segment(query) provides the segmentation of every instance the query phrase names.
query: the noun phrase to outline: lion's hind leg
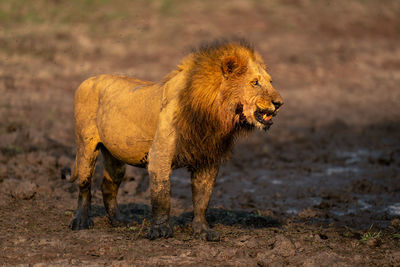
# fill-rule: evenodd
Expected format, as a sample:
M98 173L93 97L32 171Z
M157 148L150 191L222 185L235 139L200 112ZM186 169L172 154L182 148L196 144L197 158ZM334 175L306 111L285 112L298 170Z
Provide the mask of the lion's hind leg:
M79 185L78 208L74 218L71 222L69 226L72 230L88 229L93 227L93 222L90 218L91 200L91 184L92 178L94 171L98 154L98 142L94 142L92 138L91 142L83 143L78 140L77 143L77 152L76 157L75 168L74 172L77 176Z
M102 189L103 199L104 205L108 215L110 222L112 226L118 226L123 225L127 223L123 218L119 211L116 196L117 198L117 193L122 180L124 178L126 167L125 163L117 159L103 146L101 146L101 150L103 155L104 161L103 163L104 167L104 176L101 188Z

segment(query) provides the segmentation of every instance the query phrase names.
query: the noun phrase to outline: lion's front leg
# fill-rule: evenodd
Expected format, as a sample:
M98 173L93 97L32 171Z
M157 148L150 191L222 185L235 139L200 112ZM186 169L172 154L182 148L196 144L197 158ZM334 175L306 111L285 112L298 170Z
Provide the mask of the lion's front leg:
M192 197L194 212L194 216L192 224L193 232L195 236L198 236L209 241L220 241L220 234L210 228L206 220L206 212L213 189L214 185L218 172L219 166L217 165L215 166L203 168L199 170L192 171L191 179L192 191Z
M151 226L148 235L148 239L154 239L162 237L167 238L173 236L173 230L170 224L170 176L172 161L175 154L176 145L176 133L173 127L173 117L174 111L170 106L168 106L160 112L159 122L152 145L149 152L148 161L148 170L150 178L151 201L152 207L152 213Z
M167 238L173 236L173 230L170 224L169 216L170 212L170 182L169 178L170 170L164 170L164 171L156 166L149 166L150 184L151 195L152 213L151 225L150 229L148 233L148 238L152 240L158 238L162 237Z

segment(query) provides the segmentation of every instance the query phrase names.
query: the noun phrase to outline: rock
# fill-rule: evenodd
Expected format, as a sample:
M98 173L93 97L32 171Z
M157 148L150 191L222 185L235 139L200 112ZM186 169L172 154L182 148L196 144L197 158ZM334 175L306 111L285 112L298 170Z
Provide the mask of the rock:
M381 240L378 238L372 238L370 239L366 242L367 245L372 248L377 247L381 245Z
M392 227L397 228L395 229L400 229L400 219L398 218L396 218L392 220L391 223Z
M259 243L254 238L252 239L251 239L245 242L246 247L247 247L251 249L257 248L259 245Z
M29 199L33 198L36 193L37 187L38 186L34 183L29 181L24 181L20 183L19 184L12 192L12 196L19 199Z
M34 197L37 191L37 185L34 183L30 181L22 181L15 179L8 179L4 181L3 188L4 191L13 197L17 199L26 199L24 200L30 199Z
M274 242L272 253L285 257L287 257L294 256L296 253L295 247L291 240L286 237L283 235L279 235L275 237L275 244Z

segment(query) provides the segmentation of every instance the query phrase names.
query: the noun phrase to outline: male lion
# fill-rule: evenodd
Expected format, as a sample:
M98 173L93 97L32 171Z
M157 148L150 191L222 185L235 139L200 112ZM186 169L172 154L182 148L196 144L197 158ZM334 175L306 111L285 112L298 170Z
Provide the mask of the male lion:
M79 188L78 209L75 217L70 224L70 228L74 230L93 228L93 222L89 217L91 202L91 181L98 153L100 149L104 157L104 178L101 186L104 204L112 225L122 220L116 201L117 192L125 171L125 164L148 168L150 179L152 214L151 226L147 236L151 239L173 236L173 231L169 223L170 203L170 175L171 169L187 167L191 174L194 215L192 226L194 234L210 240L219 240L219 233L210 229L205 218L206 211L220 164L229 154L236 137L243 132L248 132L254 128L269 129L273 118L284 101L271 84L271 79L260 56L248 45L242 42L219 42L201 48L185 57L180 65L161 82L155 83L122 76L104 75L90 78L83 82L75 93L74 104L75 126L77 151L72 181L78 178Z

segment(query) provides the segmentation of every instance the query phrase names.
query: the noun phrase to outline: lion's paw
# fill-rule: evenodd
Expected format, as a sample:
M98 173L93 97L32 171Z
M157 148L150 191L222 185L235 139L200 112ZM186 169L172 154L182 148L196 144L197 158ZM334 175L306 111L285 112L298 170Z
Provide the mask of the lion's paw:
M78 230L89 229L93 228L94 225L93 220L86 216L80 216L78 215L70 222L69 227L73 230Z
M212 242L216 242L220 241L220 233L214 230L210 229L204 229L199 233L194 233L194 236L203 240Z
M147 234L147 239L148 237L151 241L152 240L159 238L166 238L173 237L173 230L171 226L167 223L165 223L161 224L151 225L150 229Z
M193 230L193 234L196 238L200 238L200 239L213 242L217 242L220 241L220 233L216 231L211 229L206 225L201 223L193 222L192 224Z
M209 229L205 231L206 233L206 240L209 241L216 242L220 241L220 233L214 230L210 229Z
M131 222L123 217L124 216L115 216L113 217L108 217L110 225L113 227L124 227L129 226Z

